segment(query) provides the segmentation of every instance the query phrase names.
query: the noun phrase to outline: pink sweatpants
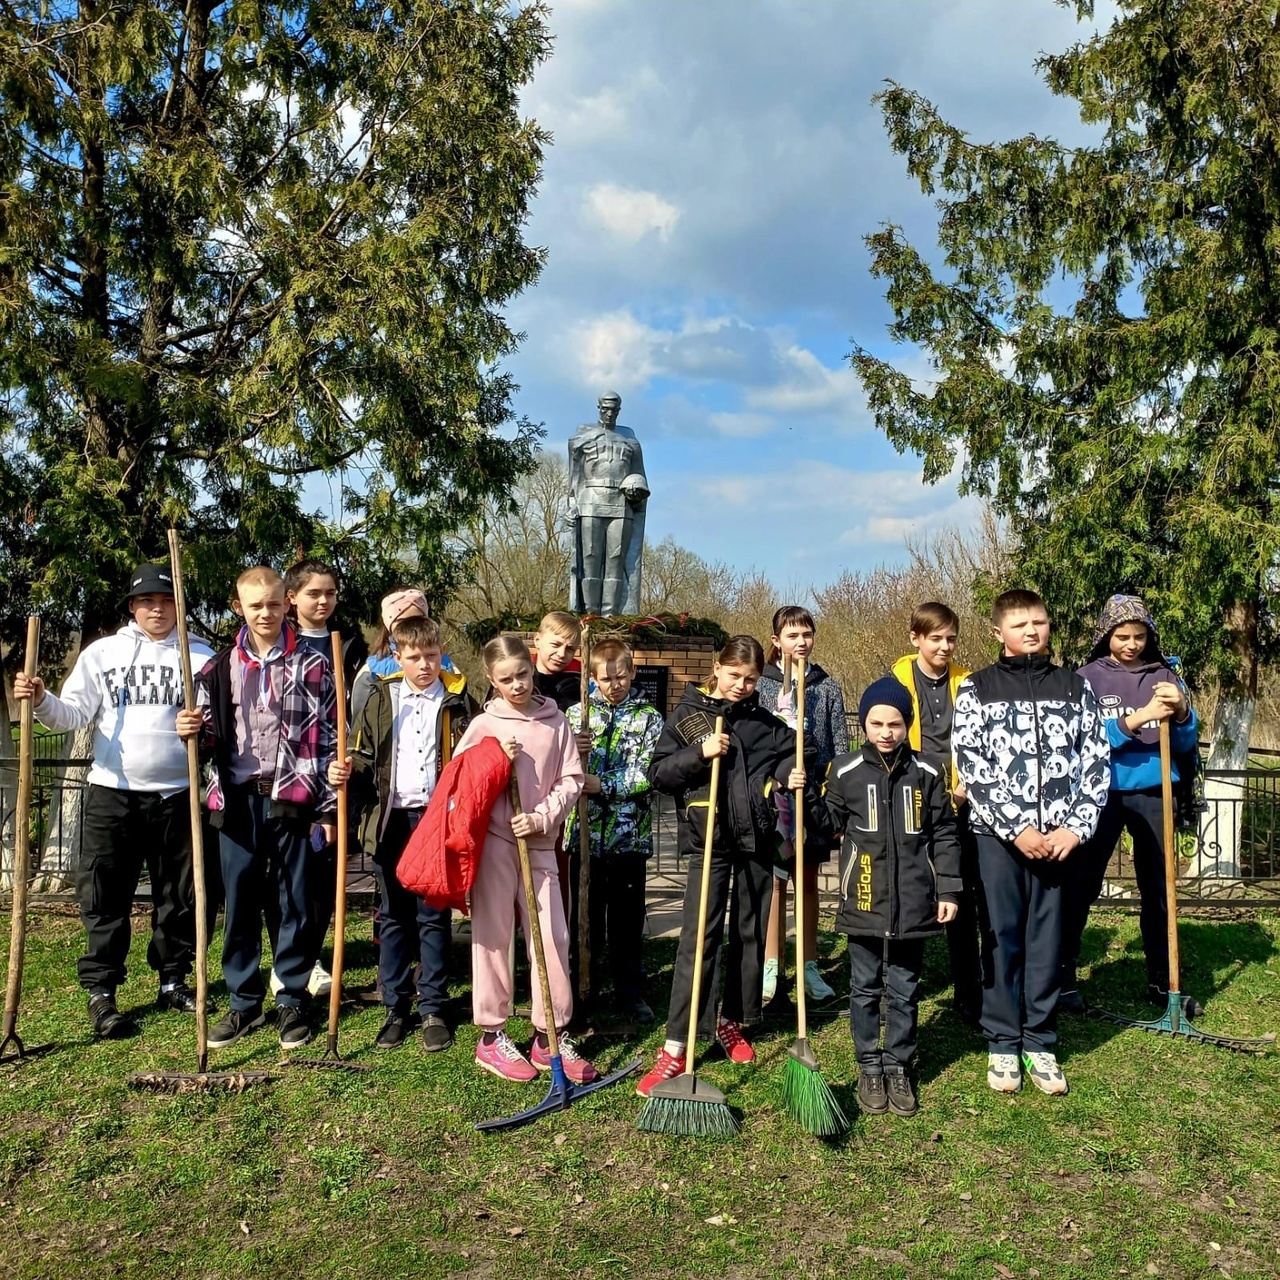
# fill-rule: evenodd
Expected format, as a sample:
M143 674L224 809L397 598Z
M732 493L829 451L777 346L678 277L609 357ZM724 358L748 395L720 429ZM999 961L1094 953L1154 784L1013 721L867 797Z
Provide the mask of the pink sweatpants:
M489 833L471 894L473 1022L484 1031L497 1032L513 1012L513 977L508 964L510 942L517 912L527 942L532 973L532 1020L536 1030L544 1033L547 1025L533 952L526 901L515 842L502 841ZM554 849L532 848L530 856L552 1003L557 1028L563 1030L572 1018L573 1000L568 970L569 943L568 926L560 892Z

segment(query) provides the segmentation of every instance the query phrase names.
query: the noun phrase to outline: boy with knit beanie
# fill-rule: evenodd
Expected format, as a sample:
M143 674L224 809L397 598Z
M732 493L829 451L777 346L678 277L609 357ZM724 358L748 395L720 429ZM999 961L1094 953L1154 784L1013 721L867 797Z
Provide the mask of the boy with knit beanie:
M858 1101L864 1113L914 1114L918 1106L909 1073L917 1042L919 986L926 938L955 917L962 888L955 814L944 769L917 754L906 738L914 716L910 692L895 678L887 675L870 685L859 700L859 719L867 741L859 752L837 756L828 770L825 795L834 830L842 833L840 891L836 928L847 935L851 972L850 1020L859 1068ZM880 1045L880 997L887 988L888 1006L883 1049Z

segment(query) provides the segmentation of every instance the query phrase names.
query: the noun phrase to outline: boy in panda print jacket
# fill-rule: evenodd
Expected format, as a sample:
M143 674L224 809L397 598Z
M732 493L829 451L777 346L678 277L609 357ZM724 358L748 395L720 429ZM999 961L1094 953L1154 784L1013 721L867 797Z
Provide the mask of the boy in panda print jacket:
M1095 831L1109 788L1109 748L1105 724L1090 686L1080 675L1052 664L1048 656L1050 624L1043 600L1030 591L1009 591L996 600L991 619L1003 651L997 662L962 681L956 699L952 739L958 773L969 797L983 889L988 972L984 980L982 1027L988 1043L988 1085L998 1092L1018 1092L1024 1069L1036 1087L1048 1094L1064 1094L1068 1087L1055 1055L1064 878L1079 874L1077 850Z
M888 675L870 686L860 700L859 718L867 740L860 752L836 757L828 769L825 798L834 829L842 834L840 896L835 928L848 936L851 976L850 1021L859 1068L858 1102L863 1112L913 1115L917 1105L909 1073L917 1042L919 985L926 938L955 917L962 889L959 841L948 779L943 767L917 755L906 739L914 714L909 690ZM883 1050L880 1046L880 1003L887 988L888 1004Z

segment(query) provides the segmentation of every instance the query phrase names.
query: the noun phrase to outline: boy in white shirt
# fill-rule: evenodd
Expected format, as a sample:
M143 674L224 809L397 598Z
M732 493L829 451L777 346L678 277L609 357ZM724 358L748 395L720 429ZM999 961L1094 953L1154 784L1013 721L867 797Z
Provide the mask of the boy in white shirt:
M14 677L16 699L32 698L36 720L51 731L72 732L94 724L93 757L84 801L81 857L76 879L77 898L87 937L87 953L78 960L79 983L89 992L89 1016L95 1035L114 1039L136 1033L133 1020L116 1006L116 990L125 979L131 933L130 912L145 861L151 886L152 922L147 961L159 977L158 1007L194 1013L195 997L185 981L195 961L195 925L186 747L177 729L183 706L183 683L172 581L168 565L144 564L134 571L124 603L133 620L114 634L83 647L59 697L48 692L41 678ZM192 666L199 668L213 653L203 641L191 639Z
M431 906L400 884L395 871L407 844L427 808L438 779L468 724L479 710L461 673L441 671L443 655L437 623L425 616L411 616L395 622L390 629L399 660L399 670L376 678L355 722L350 756L329 767L329 781L336 787L349 780L353 811L359 814L362 845L374 862L380 893L379 985L387 1015L375 1043L386 1050L399 1047L418 1024L426 1051L449 1049L454 1039L446 1018L451 911Z

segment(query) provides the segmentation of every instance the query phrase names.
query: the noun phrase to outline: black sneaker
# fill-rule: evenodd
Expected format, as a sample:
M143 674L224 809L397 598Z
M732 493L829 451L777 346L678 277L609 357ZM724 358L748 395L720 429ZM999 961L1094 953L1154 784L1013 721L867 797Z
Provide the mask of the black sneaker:
M918 1111L918 1103L910 1079L906 1072L900 1068L887 1070L884 1078L887 1085L887 1106L895 1114L901 1116L912 1116Z
M884 1074L862 1071L859 1075L857 1096L860 1109L866 1114L881 1114L887 1111L889 1105L886 1093L885 1079Z
M1057 1010L1064 1013L1077 1014L1084 1014L1086 1010L1086 1004L1080 991L1076 988L1064 989L1060 990L1057 1005Z
M171 1010L187 1014L195 1014L197 1010L197 995L185 982L179 982L169 990L161 989L157 997L157 1008L161 1011Z
M422 1038L425 1049L430 1052L436 1052L449 1049L454 1042L453 1034L444 1018L436 1014L426 1014L422 1020Z
M260 1007L255 1009L244 1011L233 1009L209 1030L207 1044L209 1048L218 1049L231 1045L245 1035L265 1025L265 1015Z
M1148 985L1147 992L1147 1001L1162 1011L1168 1009L1168 989L1153 983ZM1182 996L1182 1015L1190 1021L1201 1016L1204 1011L1203 1005L1192 997L1188 996Z
M305 1015L301 1009L295 1006L278 1006L276 1012L276 1025L278 1032L281 1049L292 1049L304 1046L312 1039L313 1033Z
M387 1012L385 1020L375 1040L375 1047L381 1049L392 1049L400 1047L408 1036L410 1028L408 1016L393 1009Z
M131 1018L118 1010L113 992L96 992L89 995L88 1011L94 1033L100 1038L111 1039L123 1038L136 1034L136 1028Z
M655 1015L653 1009L641 998L637 998L625 1004L623 1010L625 1016L632 1022L638 1025L649 1025L655 1021Z

